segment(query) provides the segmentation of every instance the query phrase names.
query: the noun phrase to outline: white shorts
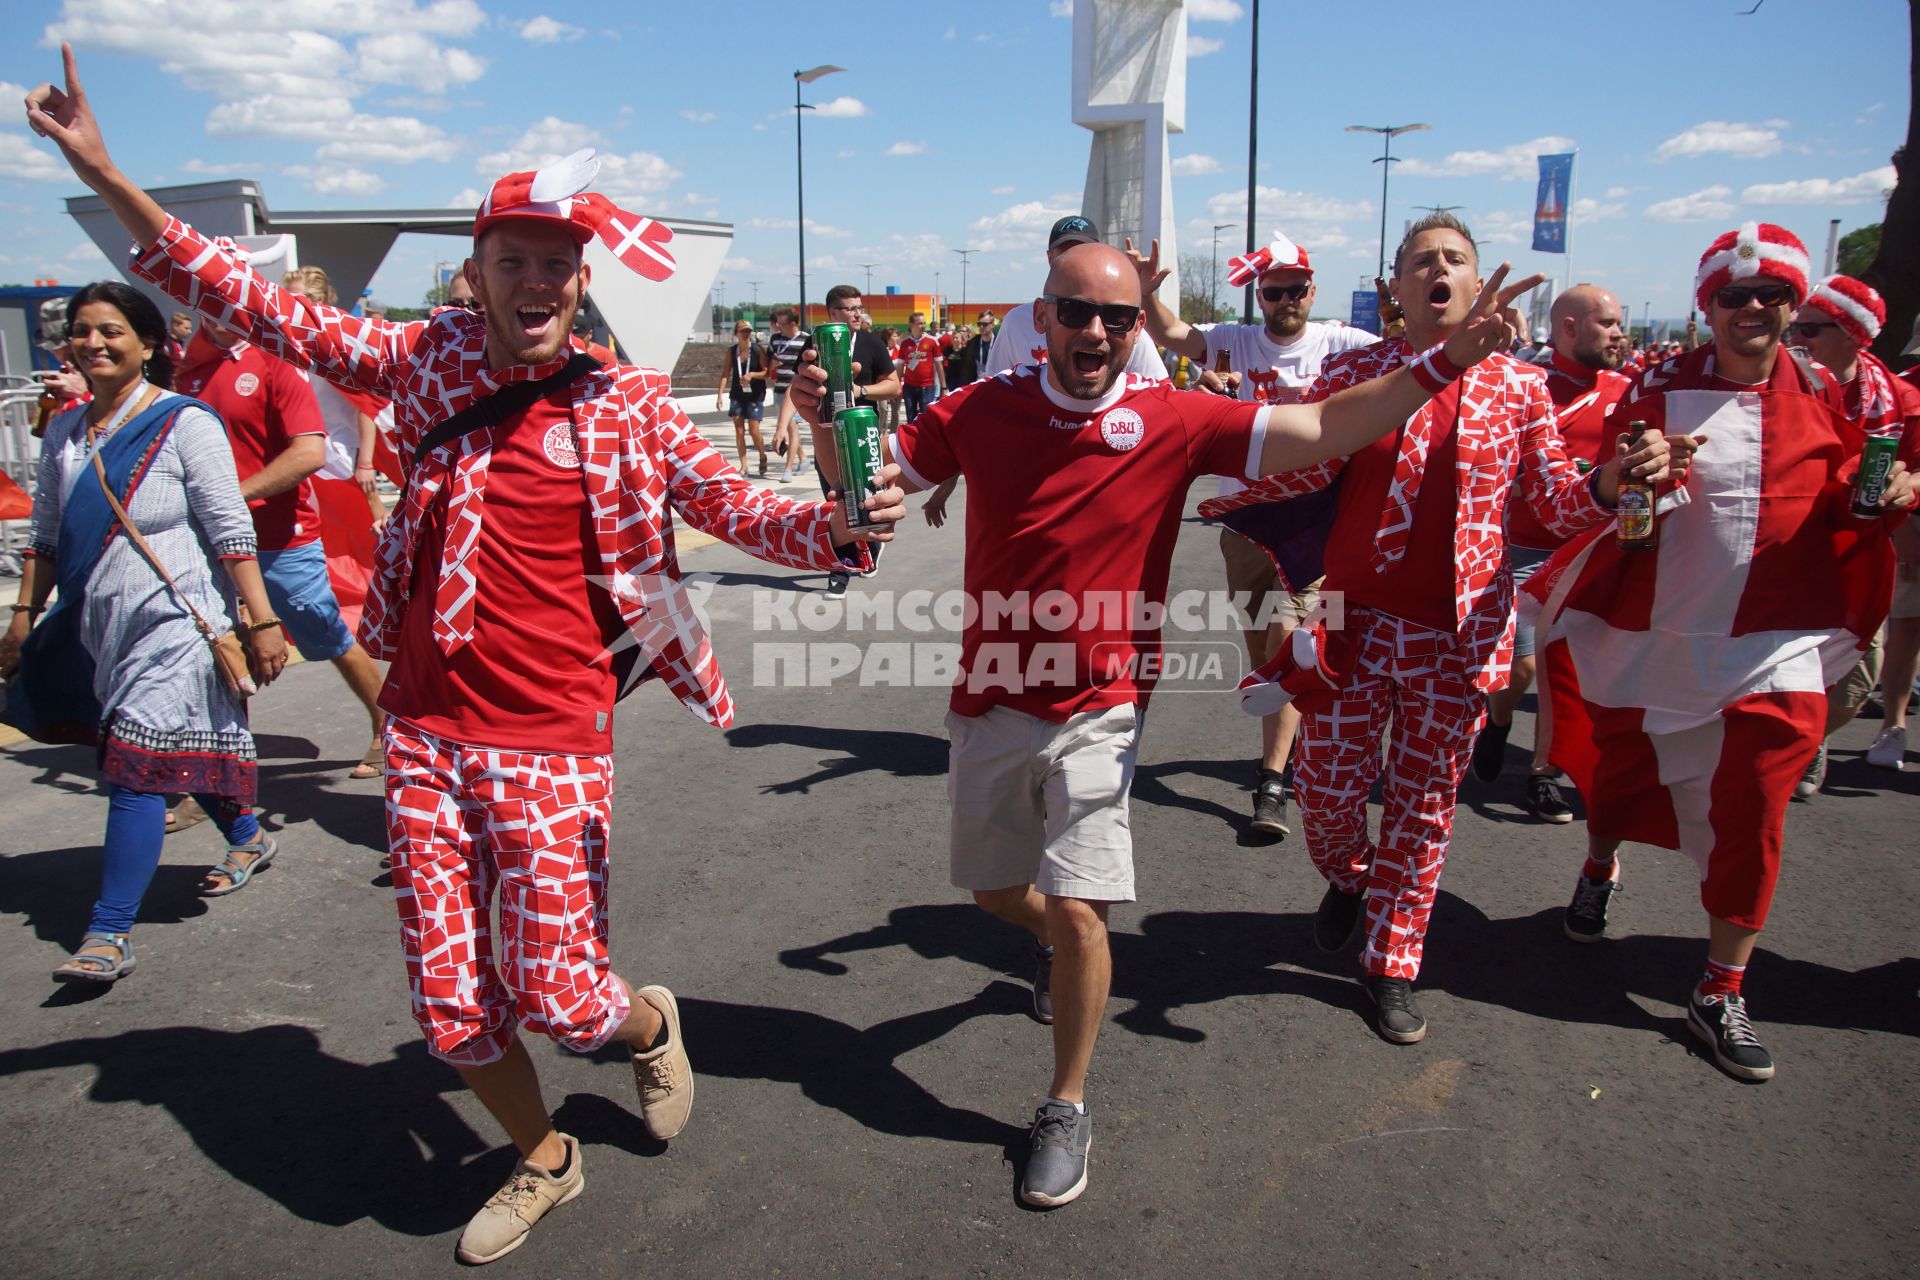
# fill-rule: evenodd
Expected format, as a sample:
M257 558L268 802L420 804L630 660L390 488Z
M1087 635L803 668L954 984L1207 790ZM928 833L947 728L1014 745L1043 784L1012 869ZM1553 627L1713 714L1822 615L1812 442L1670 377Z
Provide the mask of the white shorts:
M951 742L948 787L951 812L950 864L952 884L966 890L994 890L1031 884L1043 894L1109 902L1133 901L1134 882L1128 799L1137 757L1140 719L1136 705L1126 704L1054 722L1001 706L975 718L949 712L946 720Z

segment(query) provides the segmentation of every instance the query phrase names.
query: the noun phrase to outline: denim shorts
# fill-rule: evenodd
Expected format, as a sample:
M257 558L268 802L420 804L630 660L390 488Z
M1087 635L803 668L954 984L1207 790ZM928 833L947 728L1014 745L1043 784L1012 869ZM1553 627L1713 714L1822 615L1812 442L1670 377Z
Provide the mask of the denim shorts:
M258 557L270 606L282 623L285 633L306 661L328 661L343 655L354 645L354 638L341 617L328 577L325 552L320 541L275 552L261 551Z
M729 418L746 419L758 422L763 419L765 408L763 401L735 396L729 396Z

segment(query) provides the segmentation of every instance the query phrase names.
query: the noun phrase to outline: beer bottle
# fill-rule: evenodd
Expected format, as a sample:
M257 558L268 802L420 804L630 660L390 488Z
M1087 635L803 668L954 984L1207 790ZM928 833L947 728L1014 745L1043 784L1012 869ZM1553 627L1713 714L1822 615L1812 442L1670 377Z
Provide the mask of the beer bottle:
M1231 371L1231 363L1230 352L1225 346L1217 352L1214 372L1223 377Z
M1630 478L1623 468L1617 487L1617 513L1616 536L1619 546L1624 550L1650 551L1658 548L1658 531L1654 509L1655 497L1653 485L1647 481ZM1632 420L1626 425L1630 449L1636 446L1649 428L1645 420Z

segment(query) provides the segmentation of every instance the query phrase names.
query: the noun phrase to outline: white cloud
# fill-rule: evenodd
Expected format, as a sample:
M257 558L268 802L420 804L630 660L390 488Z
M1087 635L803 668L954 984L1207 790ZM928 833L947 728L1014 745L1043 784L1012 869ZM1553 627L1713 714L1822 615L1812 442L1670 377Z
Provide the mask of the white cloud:
M285 167L282 172L303 181L318 194L371 195L383 189L386 183L375 174L350 166L323 165L315 166L294 165Z
M660 194L683 175L658 154L640 151L623 154L606 150L607 140L591 127L547 115L504 150L480 156L476 162L476 171L489 176L538 168L590 145L599 151L600 170L593 186L616 202Z
M480 78L487 65L485 61L457 47L441 46L426 36L416 32L397 32L366 36L356 46L356 76L365 82L399 84L437 94L452 85L471 83Z
M267 168L265 164L255 161L231 163L210 163L194 158L186 161L180 167L183 173L206 176L227 176L243 173L257 173Z
M1043 248L1045 234L1059 218L1078 211L1079 197L1056 193L1045 200L1020 202L997 213L976 219L969 224L968 246L985 252L1036 250Z
M1733 195L1732 188L1717 184L1696 192L1657 203L1644 210L1643 216L1648 222L1679 223L1723 220L1732 216L1738 207L1727 199Z
M14 179L34 181L75 181L71 170L57 152L37 146L21 133L0 131L0 171ZM20 97L13 96L17 86L4 86L9 101L20 101L26 90L18 90Z
M1619 199L1631 194L1631 189L1623 186L1614 186L1606 189L1603 197L1609 200Z
M869 114L869 110L865 104L852 97L842 96L814 106L813 113L818 118L849 119L863 117Z
M1005 186L997 186L990 189L990 194L997 195L1009 195L1014 193L1017 189L1015 186L1007 185Z
M680 111L679 116L695 123L708 123L717 119L716 113L709 111L700 111L689 108Z
M1833 180L1823 178L1750 185L1741 192L1742 202L1759 205L1823 205L1864 203L1883 199L1896 183L1896 171L1889 165L1846 178Z
M1661 143L1654 153L1657 161L1713 154L1723 154L1743 158L1760 158L1776 154L1782 149L1777 129L1787 127L1786 122L1776 120L1759 124L1707 121L1692 126Z
M1259 186L1256 191L1255 239L1264 245L1276 228L1313 253L1343 247L1350 242L1344 224L1350 219L1371 218L1377 213L1369 200L1345 201L1319 194ZM1218 193L1207 200L1208 223L1241 222L1246 218L1247 199L1245 189ZM1245 226L1235 229L1235 244L1244 244Z
M1583 225L1595 222L1619 219L1627 216L1624 204L1610 201L1605 203L1589 198L1581 198L1574 201L1570 214L1570 223L1574 225Z
M1434 177L1491 177L1503 181L1533 181L1538 177L1537 155L1568 152L1576 147L1573 139L1557 136L1544 136L1493 151L1481 150L1456 151L1436 162L1410 157L1396 160L1400 165L1398 173Z
M774 230L791 231L799 225L795 219L776 217L755 217L747 221L745 225L753 230ZM806 226L809 235L830 239L849 239L854 233L845 229L807 219Z
M1174 158L1171 163L1171 170L1174 176L1187 177L1219 173L1223 168L1216 159L1208 155L1197 153Z
M1189 21L1204 21L1229 22L1238 20L1243 14L1241 6L1233 0L1189 0L1186 5Z
M1225 49L1225 41L1205 37L1189 35L1187 43L1187 55L1189 59L1207 56Z
M484 199L484 193L475 187L467 187L455 194L448 202L446 207L464 209L476 209Z
M1049 7L1050 16L1057 18L1068 18L1072 16L1073 10L1073 0L1050 0Z
M900 157L920 154L926 152L926 143L901 140L893 143L884 154L890 157Z
M542 13L518 27L518 33L523 39L535 44L547 44L580 39L585 33L584 29L554 19Z

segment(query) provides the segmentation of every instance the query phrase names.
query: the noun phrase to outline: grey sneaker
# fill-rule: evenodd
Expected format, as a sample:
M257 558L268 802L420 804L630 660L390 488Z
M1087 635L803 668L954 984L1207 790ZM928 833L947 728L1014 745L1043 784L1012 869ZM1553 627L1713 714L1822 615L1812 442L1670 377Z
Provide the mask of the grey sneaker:
M1712 1049L1716 1063L1729 1074L1740 1079L1758 1082L1769 1080L1775 1075L1773 1060L1758 1039L1740 995L1701 996L1696 988L1688 1001L1688 1022L1694 1033Z
M520 1247L533 1227L546 1213L578 1196L584 1187L582 1155L576 1139L561 1133L561 1139L567 1149L566 1172L558 1178L545 1169L522 1159L505 1185L490 1198L464 1229L457 1246L457 1258L464 1263L475 1265L493 1262Z
M1020 1190L1021 1199L1029 1205L1055 1207L1067 1204L1079 1196L1086 1187L1092 1124L1090 1110L1083 1115L1069 1105L1048 1103L1037 1111L1030 1135L1030 1156Z
M1827 750L1826 745L1823 741L1817 749L1805 770L1802 777L1795 785L1792 795L1793 801L1806 802L1818 793L1824 782L1827 770Z
M1255 832L1282 839L1289 835L1288 808L1285 784L1278 780L1269 780L1261 783L1254 793L1253 812L1250 828Z
M1425 1020L1414 1001L1411 981L1403 978L1369 975L1363 980L1366 992L1377 1008L1377 1028L1380 1035L1389 1042L1402 1045L1416 1043L1423 1039L1427 1029Z
M1051 997L1051 972L1054 955L1054 947L1041 945L1036 942L1034 949L1035 968L1032 986L1032 1010L1034 1018L1043 1024L1052 1025L1054 1018Z

